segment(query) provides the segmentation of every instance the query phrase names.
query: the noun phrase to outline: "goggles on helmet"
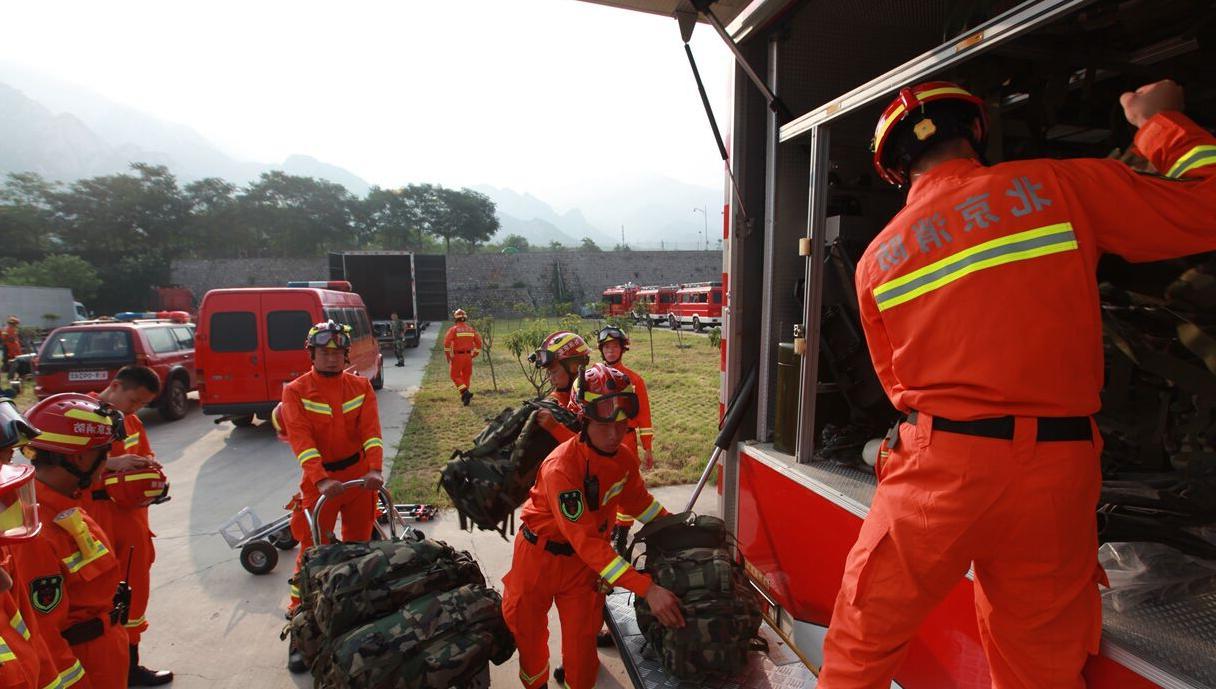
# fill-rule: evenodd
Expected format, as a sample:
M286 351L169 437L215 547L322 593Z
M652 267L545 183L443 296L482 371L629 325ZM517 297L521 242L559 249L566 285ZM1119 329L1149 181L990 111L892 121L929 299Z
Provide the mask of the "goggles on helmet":
M0 401L0 449L21 447L40 434L39 430L31 425L18 411L12 401L5 399Z
M538 368L547 368L555 363L560 363L563 369L568 373L572 375L577 374L578 369L589 364L591 358L587 355L575 356L567 356L559 359L556 353L545 349L539 349L529 356L529 360Z
M34 468L29 465L20 465L6 464L0 467L0 543L10 543L28 540L36 536L41 529L41 525L35 497Z
M332 320L327 322L314 325L307 336L307 346L311 348L317 347L347 349L351 347L350 325L341 325Z
M604 395L585 400L582 404L585 415L592 420L603 422L613 422L624 421L635 418L639 414L640 406L637 394L632 392L623 392ZM589 397L591 393L587 393Z

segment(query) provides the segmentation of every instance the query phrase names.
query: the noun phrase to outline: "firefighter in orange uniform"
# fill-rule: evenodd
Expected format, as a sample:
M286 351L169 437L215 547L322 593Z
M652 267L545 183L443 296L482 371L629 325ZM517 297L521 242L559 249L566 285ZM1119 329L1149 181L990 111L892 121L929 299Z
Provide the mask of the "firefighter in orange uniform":
M16 370L15 358L21 354L21 347L19 335L19 328L20 320L14 315L9 315L6 326L0 333L0 344L3 348L3 355L4 361L3 372L11 377Z
M127 634L122 624L129 601L129 592L119 591L124 572L107 536L82 507L81 498L103 467L109 446L124 435L122 413L85 394L65 393L50 396L29 409L26 419L42 432L25 447L35 469L39 518L45 526L33 540L11 546L19 580L26 586L37 623L59 671L60 686L80 685L94 689L119 689L127 686L129 658Z
M1099 409L1103 377L1102 328L1095 272L1101 254L1115 253L1131 261L1153 261L1216 249L1216 140L1182 114L1182 88L1166 80L1122 96L1125 117L1138 129L1134 144L1167 178L1140 176L1116 160L1028 160L985 166L976 152L985 150L986 117L983 101L954 84L935 82L903 89L880 119L874 142L875 164L884 180L910 187L905 207L874 240L857 266L856 281L865 333L877 374L894 405L905 415L880 449L877 492L847 564L825 643L821 689L887 688L922 620L973 566L978 626L995 688L1080 689L1086 656L1098 652L1101 625L1095 508L1099 495L1101 439L1090 416Z
M645 522L667 513L643 485L636 456L621 443L630 430L627 421L638 413L638 401L625 374L598 363L579 376L573 393L583 427L581 435L563 443L545 459L520 517L522 525L515 538L512 568L504 577L503 614L519 648L520 679L525 689L543 687L548 679L548 610L556 603L561 624L563 666L554 673L555 681L570 689L592 689L599 669L595 638L603 617L604 594L617 584L646 599L662 624L674 627L684 626L678 598L629 565L608 543L608 530L619 508Z
M123 413L126 437L111 447L105 471L94 484L85 501L85 508L110 539L132 593L128 620L124 625L128 632L130 661L128 686L159 686L173 681L173 672L147 669L139 663L139 643L148 626L146 615L150 592L150 571L156 556L147 505L167 499L167 484L137 412L155 399L160 391L160 380L151 368L133 365L120 369L105 390L97 395L98 399ZM145 489L133 492L147 498L133 504L125 498L129 484L137 484ZM160 495L143 495L158 490Z
M547 396L563 407L576 411L572 406L570 392L579 369L590 363L590 350L585 340L577 334L569 331L558 331L547 336L538 349L528 359L538 368L544 370L549 382L554 387ZM576 433L558 421L547 410L541 410L539 418L541 426L560 443L575 437Z
M9 400L0 400L0 689L54 689L62 685L59 674L30 604L27 588L17 576L12 560L10 546L34 538L42 528L36 504L33 468L27 465L18 466L9 464L14 448L22 446L38 434L38 430L29 425Z
M638 374L624 365L622 361L624 352L629 351L630 340L622 330L614 326L608 326L601 329L597 334L598 345L603 361L613 368L624 372L629 378L639 400L639 411L636 417L629 421L631 433L626 436L624 444L636 453L645 469L653 469L653 457L652 450L654 431L652 425L649 397L644 379ZM639 441L643 451L638 453Z
M454 324L447 332L444 339L445 355L449 364L450 378L457 387L463 404L467 407L474 395L469 389L471 382L473 361L478 355L482 347L482 340L476 330L467 323L467 315L463 309L456 309L453 314Z
M291 528L293 536L301 544L295 569L298 574L303 552L312 545L312 536L302 509L312 510L321 495L328 497L317 520L322 536L333 531L339 512L342 518L342 541L368 541L372 533L377 493L382 485L383 444L376 396L368 380L345 371L351 342L349 327L330 321L314 325L309 331L306 342L314 368L283 388L282 415L289 442L302 468L301 500L292 513ZM307 668L298 652L289 650L289 670L303 673ZM298 591L293 581L289 616L299 604ZM344 489L343 482L363 478L364 488Z

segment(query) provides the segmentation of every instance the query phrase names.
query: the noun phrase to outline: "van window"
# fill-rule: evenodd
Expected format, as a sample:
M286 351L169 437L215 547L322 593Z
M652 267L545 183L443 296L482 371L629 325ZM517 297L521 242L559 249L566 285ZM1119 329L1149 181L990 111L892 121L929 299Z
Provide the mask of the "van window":
M180 348L184 350L189 350L194 348L194 327L186 326L171 328L178 342Z
M244 352L255 351L258 346L255 315L251 312L241 311L217 312L211 315L209 324L210 328L211 350L218 352Z
M713 303L718 304L722 304L722 296L723 296L721 292L713 292Z
M360 339L367 336L368 332L359 316L359 310L352 308L345 309L347 322L352 328L352 339Z
M130 358L132 350L131 346L130 333L124 330L76 330L56 334L44 344L41 358L50 361L60 361L109 360Z
M367 311L361 308L357 313L365 334L375 334L369 319Z
M168 353L176 351L178 348L177 339L173 334L170 328L166 327L150 328L143 331L150 347L156 353Z
M311 316L307 310L277 310L268 312L266 318L266 326L268 347L274 351L287 351L304 349L305 340L312 325Z

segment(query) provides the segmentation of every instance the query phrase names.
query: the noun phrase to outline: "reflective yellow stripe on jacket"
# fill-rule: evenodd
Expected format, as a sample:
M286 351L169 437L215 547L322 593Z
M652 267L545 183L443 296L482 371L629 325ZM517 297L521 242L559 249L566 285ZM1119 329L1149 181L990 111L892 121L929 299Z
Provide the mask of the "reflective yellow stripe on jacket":
M600 572L600 577L611 584L615 583L620 577L630 569L628 564L622 557L617 556L604 568Z
M360 395L343 403L342 407L342 411L344 414L352 412L362 406L365 399L365 395Z
M305 399L301 399L301 404L307 411L325 415L332 415L332 410L328 404Z
M382 438L376 437L372 437L364 441L363 446L364 451L365 451L373 447L379 447L383 448Z
M84 677L85 673L84 669L78 660L71 666L59 674L58 681L55 685L61 689L67 689L77 683Z
M1077 249L1078 245L1071 223L1064 222L1006 236L976 245L884 283L872 290L878 309L882 311L916 299L975 272L1011 263Z
M10 620L9 625L15 630L26 640L29 640L31 635L28 628L21 615L20 611L16 611L14 615Z
M16 660L16 656L7 644L0 638L0 663L10 662Z
M1193 148L1179 158L1165 175L1171 178L1178 178L1195 169L1206 166L1216 164L1216 145L1200 145Z
M309 448L299 453L297 457L298 461L301 465L308 461L321 458L318 448Z

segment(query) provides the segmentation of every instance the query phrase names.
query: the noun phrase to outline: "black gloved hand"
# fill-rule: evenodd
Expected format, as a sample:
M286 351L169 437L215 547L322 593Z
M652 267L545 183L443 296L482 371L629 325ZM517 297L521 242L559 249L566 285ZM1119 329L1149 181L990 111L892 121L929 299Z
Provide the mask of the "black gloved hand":
M627 545L629 530L629 526L618 524L613 527L611 534L611 540L614 549L620 556L625 556L627 551Z

